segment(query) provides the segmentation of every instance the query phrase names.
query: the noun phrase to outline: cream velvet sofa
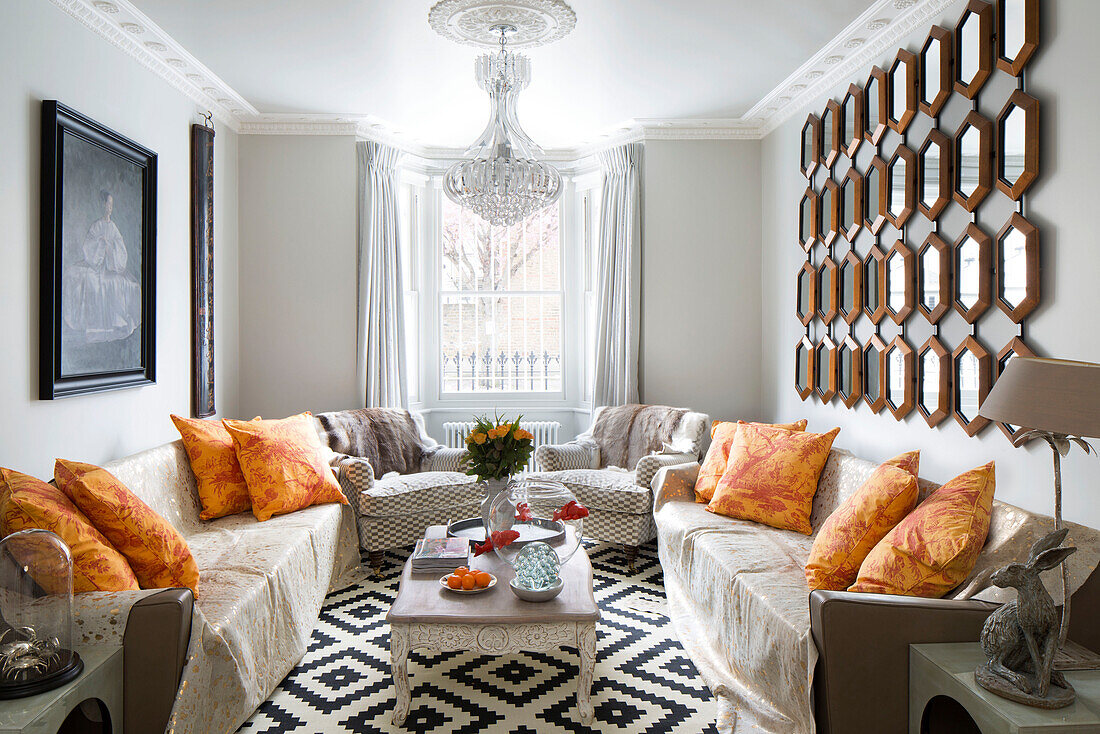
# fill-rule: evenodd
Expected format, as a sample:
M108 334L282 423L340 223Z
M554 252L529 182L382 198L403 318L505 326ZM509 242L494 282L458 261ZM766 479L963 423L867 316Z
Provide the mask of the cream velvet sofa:
M92 592L75 595L74 631L83 644L118 644L124 646L124 727L129 732L160 732L166 727L176 733L218 734L235 731L270 694L304 654L326 593L351 583L359 563L354 512L349 505L324 504L259 522L249 513L200 522L196 480L180 440L105 465L118 479L185 536L201 573L194 605L189 591Z
M718 731L798 733L901 732L907 730L908 644L920 642L976 641L984 620L997 604L1011 598L1010 593L987 585L989 573L1008 562L1025 558L1031 543L1053 528L1053 520L995 500L989 537L972 575L944 600L842 592L809 591L803 571L814 537L709 513L694 497L697 463L662 469L655 478L654 514L666 593L676 633L719 702ZM1100 609L1100 573L1090 577L1100 558L1100 531L1069 523L1069 543L1079 548L1068 563L1074 593L1071 638L1100 651L1100 628L1093 622ZM834 448L820 479L810 520L815 534L829 514L861 485L878 465ZM1056 574L1048 574L1044 580L1058 604L1062 602ZM938 485L922 481L922 499Z

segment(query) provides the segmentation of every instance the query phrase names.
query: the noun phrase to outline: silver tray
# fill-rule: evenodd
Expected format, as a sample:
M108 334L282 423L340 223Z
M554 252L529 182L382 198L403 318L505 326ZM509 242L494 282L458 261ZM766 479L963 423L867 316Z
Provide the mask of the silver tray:
M513 529L519 531L521 536L510 545L520 547L535 541L541 541L553 545L562 542L565 538L565 526L563 522L539 518L535 518L531 520L513 525ZM481 517L477 517L450 522L447 527L447 537L467 538L471 543L484 543L486 536Z

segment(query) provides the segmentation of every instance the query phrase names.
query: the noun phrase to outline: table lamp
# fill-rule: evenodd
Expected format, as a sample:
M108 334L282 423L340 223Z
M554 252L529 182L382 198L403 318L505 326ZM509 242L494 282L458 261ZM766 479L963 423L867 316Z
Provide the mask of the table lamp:
M1029 429L1019 435L1013 444L1018 447L1035 438L1045 440L1053 452L1055 501L1055 531L1062 528L1060 462L1075 442L1088 454L1094 450L1082 437L1100 437L1100 364L1063 360L1017 357L1011 359L980 406L979 414L991 420ZM1067 570L1064 561L1061 570L1064 605L1058 645L1064 646L1068 630L1070 607Z

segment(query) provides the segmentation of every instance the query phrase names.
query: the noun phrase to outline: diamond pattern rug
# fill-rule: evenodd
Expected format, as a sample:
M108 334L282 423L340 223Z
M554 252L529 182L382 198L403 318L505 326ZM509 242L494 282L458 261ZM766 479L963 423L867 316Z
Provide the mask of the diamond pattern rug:
M594 571L594 592L602 614L597 626L597 656L592 693L596 719L590 728L575 721L577 654L573 649L493 657L458 651L433 655L414 649L408 661L413 700L404 729L390 724L394 692L389 669L389 629L383 618L396 594L401 568L412 548L388 552L384 576L329 595L305 657L240 731L248 734L418 732L449 734L560 734L595 731L646 734L714 732L715 703L675 637L665 607L661 570L653 544L641 548L634 575L627 572L625 559L617 546L595 543L587 547Z

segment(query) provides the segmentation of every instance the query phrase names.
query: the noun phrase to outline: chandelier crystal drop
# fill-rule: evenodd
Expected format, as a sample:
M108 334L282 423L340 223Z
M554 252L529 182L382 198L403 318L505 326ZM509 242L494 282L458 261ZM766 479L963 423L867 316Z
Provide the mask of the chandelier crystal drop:
M507 226L522 220L532 213L555 202L561 196L562 184L560 173L553 166L537 159L544 153L522 129L516 116L516 97L530 82L530 62L527 56L506 50L506 34L515 28L507 24L493 28L500 31L500 51L478 57L475 62L475 77L479 87L488 93L490 100L490 119L482 135L463 153L470 158L454 163L446 172L443 182L444 193L455 203L473 211L491 224Z

